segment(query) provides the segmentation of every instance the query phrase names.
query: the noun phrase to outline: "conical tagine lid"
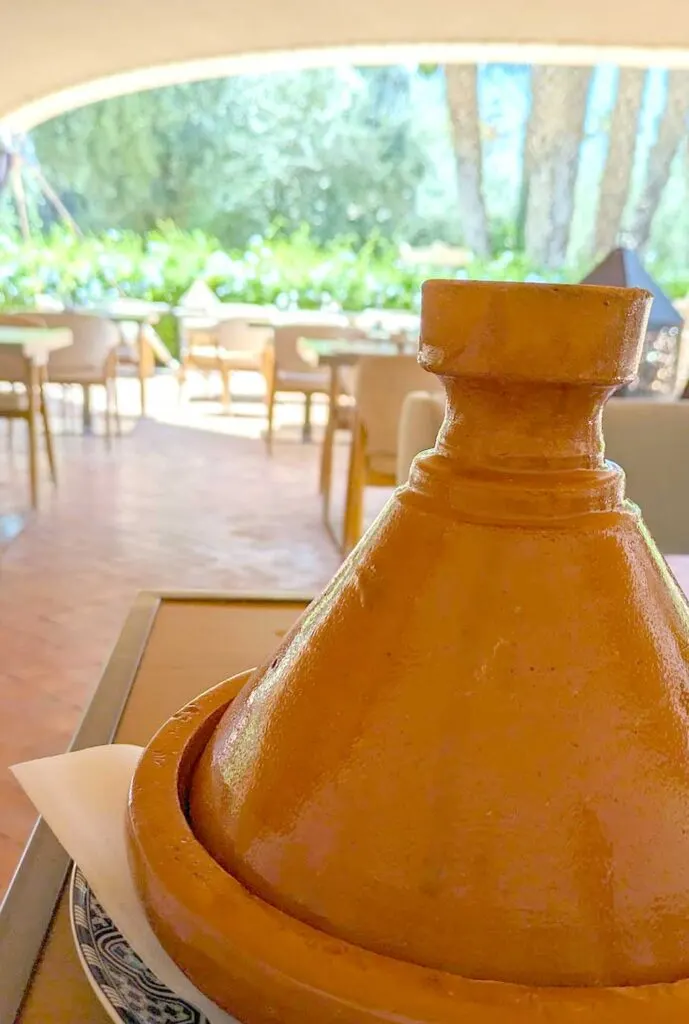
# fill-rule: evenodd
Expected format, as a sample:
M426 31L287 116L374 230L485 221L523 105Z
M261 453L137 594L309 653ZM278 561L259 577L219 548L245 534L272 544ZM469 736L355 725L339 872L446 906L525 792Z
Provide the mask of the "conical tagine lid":
M689 623L685 601L646 532L636 508L624 500L622 471L603 459L601 407L613 390L633 378L648 311L648 295L636 290L434 281L424 287L421 362L447 385L448 409L436 450L416 458L408 487L403 487L268 665L256 672L222 718L197 765L189 811L196 836L224 869L265 902L316 929L368 951L468 978L547 986L619 986L689 977L689 757L687 663Z

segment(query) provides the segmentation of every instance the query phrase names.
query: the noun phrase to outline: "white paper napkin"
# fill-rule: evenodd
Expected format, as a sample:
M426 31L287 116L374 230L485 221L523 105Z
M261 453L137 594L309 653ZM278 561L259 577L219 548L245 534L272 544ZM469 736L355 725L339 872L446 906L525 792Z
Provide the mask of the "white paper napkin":
M93 748L16 765L12 770L19 783L72 859L78 864L101 905L139 957L167 987L206 1015L211 1024L238 1024L236 1020L214 1004L195 987L162 948L147 921L132 878L127 857L125 820L130 783L142 751L141 746L111 745Z

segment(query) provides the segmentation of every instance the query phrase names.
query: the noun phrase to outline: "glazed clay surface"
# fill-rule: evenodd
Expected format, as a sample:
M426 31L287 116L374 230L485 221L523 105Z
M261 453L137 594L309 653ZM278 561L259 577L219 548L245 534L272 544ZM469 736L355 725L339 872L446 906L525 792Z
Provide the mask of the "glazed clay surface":
M417 458L408 487L401 490L268 665L256 673L224 715L195 772L190 803L194 832L219 863L249 890L293 918L368 951L468 978L548 986L637 985L689 976L689 784L687 659L689 622L686 603L632 505L624 503L622 472L604 461L600 425L601 405L613 390L633 376L648 309L646 293L614 289L431 282L424 289L421 361L445 380L449 409L436 451Z

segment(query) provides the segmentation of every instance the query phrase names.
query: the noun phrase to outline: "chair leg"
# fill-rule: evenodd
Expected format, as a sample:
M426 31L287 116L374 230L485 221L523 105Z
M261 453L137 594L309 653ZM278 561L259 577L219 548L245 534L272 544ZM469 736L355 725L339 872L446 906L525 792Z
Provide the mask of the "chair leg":
M61 400L60 404L61 408L61 430L62 434L67 433L69 428L68 417L68 405L66 396L67 394L67 385L63 384L60 386Z
M266 442L268 453L272 454L273 431L274 423L274 416L277 392L272 385L269 391L267 407L267 421Z
M145 322L140 322L137 339L138 355L137 369L139 382L141 417L145 419L147 412L147 401L146 388L148 344L146 339L145 326Z
M229 413L231 404L231 371L224 367L220 370L222 385L222 402L223 410L227 413Z
M32 365L27 386L28 408L27 422L28 426L30 495L32 509L38 508L39 493L38 474L37 439L36 419L37 409L36 394L38 386L36 375L36 368Z
M112 433L111 410L111 394L107 378L104 383L105 399L104 424L105 428L105 439L106 447L109 451L112 446Z
M311 421L312 401L313 395L310 393L306 393L305 396L304 417L302 435L303 443L309 443L312 438L312 428Z
M112 389L112 407L114 414L116 432L119 438L122 436L122 429L119 405L118 386L118 381L116 376L110 379L110 385Z
M48 459L51 478L53 485L57 486L57 477L56 462L54 452L53 438L45 395L45 381L43 381L40 390L40 410L42 419L46 449Z
M329 510L334 445L337 422L337 405L339 389L337 366L332 366L331 375L328 418L322 445L319 486L320 492L323 498L323 518L327 522Z
M345 556L350 552L360 539L363 531L364 492L366 480L366 444L364 427L360 424L356 423L353 430L349 465L342 551Z
M322 444L320 472L320 490L322 498L322 512L323 520L327 522L329 517L330 502L332 479L332 471L334 450L335 434L335 430L333 425L333 429L327 429Z
M178 400L181 404L183 398L187 382L187 361L185 356L183 355L180 360L179 368L177 372L178 394Z
M87 384L82 385L83 403L83 434L90 434L92 431L92 417L91 394L91 385Z

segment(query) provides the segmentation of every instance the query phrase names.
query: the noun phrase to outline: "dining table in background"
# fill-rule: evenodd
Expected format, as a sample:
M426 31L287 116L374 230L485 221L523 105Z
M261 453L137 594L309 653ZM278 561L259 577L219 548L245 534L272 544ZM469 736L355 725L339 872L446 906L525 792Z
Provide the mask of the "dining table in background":
M19 352L28 364L28 383L27 388L29 436L29 467L32 504L35 508L38 503L38 458L37 443L38 387L47 380L47 366L50 352L69 347L72 343L72 333L70 329L17 325L0 325L0 350L13 350ZM16 536L23 524L23 517L11 515L8 522L2 522L8 517L0 516L0 539L4 536Z
M258 304L234 302L230 303L218 302L217 304L205 306L179 305L170 308L170 311L177 321L180 335L180 342L183 343L183 335L185 328L199 329L211 333L224 321L239 320L253 327L272 327L279 321L280 314L276 307L270 305L264 306Z

